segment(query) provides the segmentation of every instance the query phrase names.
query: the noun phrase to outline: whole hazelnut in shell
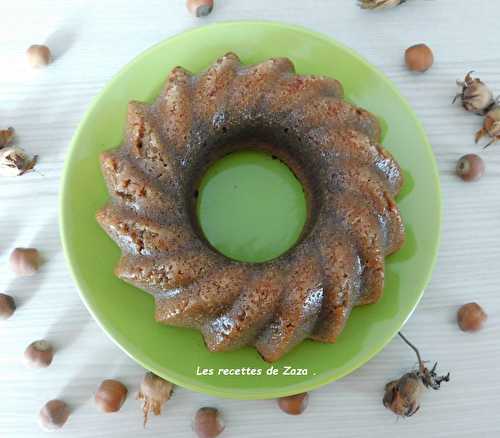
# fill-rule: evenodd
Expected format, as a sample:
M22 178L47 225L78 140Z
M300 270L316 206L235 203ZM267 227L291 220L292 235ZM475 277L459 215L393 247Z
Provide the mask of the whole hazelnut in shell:
M433 64L434 60L434 56L432 50L425 44L418 44L410 47L406 49L405 54L405 62L409 70L419 72L424 72L428 70Z

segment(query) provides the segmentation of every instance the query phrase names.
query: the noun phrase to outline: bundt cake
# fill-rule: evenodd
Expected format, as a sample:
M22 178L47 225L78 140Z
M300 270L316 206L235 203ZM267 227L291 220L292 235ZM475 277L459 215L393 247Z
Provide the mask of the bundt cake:
M343 100L343 88L337 80L322 76L304 76L296 74L292 62L286 58L271 59L255 65L243 66L236 54L228 53L200 74L194 75L177 66L168 77L162 92L153 104L130 102L125 141L118 149L103 152L101 161L111 200L97 215L98 222L123 251L116 271L118 277L152 294L155 300L156 320L165 324L199 329L210 351L234 350L246 345L254 346L266 361L275 361L306 338L333 344L342 331L353 307L376 302L384 290L384 257L398 250L404 242L404 227L395 199L403 183L400 167L391 155L380 146L380 126L372 114ZM209 165L228 153L247 148L269 151L288 165L303 184L308 204L307 222L297 244L278 258L262 263L247 263L229 259L213 248L203 235L196 217L196 198L201 178Z

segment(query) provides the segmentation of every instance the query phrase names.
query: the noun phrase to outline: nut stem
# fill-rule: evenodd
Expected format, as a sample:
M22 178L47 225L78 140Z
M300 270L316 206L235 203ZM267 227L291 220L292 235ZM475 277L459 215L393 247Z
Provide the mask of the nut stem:
M398 334L403 340L416 354L419 366L419 371L421 372L423 371L425 367L423 364L419 351L416 346L415 346L404 336L402 332L398 332Z

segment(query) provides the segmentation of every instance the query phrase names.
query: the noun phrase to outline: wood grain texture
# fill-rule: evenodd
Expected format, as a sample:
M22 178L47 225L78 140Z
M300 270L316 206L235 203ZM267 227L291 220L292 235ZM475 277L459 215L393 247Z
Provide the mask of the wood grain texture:
M16 127L20 146L41 156L37 173L0 181L0 289L15 296L20 308L12 319L0 325L0 438L41 436L35 417L43 402L59 396L67 400L74 411L67 425L58 435L76 437L192 437L191 418L198 407L209 404L222 408L226 419L226 437L292 437L315 436L350 437L500 437L498 414L500 386L497 370L500 361L499 336L500 212L500 150L496 146L482 153L486 161L486 176L476 184L464 184L454 176L455 161L463 154L480 150L472 140L482 120L451 105L456 80L472 68L500 94L499 2L488 0L411 0L398 9L375 14L359 10L353 0L216 0L215 12L204 20L189 17L183 0L128 2L116 0L2 0L0 7L0 125ZM298 418L280 413L274 401L237 401L217 399L178 388L162 417L152 418L147 428L143 430L139 405L134 399L143 370L114 345L91 318L79 298L63 257L58 231L58 198L60 177L69 142L90 101L124 64L148 47L187 28L220 20L265 19L299 24L323 32L353 48L386 73L409 100L424 125L434 149L441 173L444 207L442 246L433 278L422 301L403 330L422 350L424 358L439 360L442 369L452 371L452 382L436 393L426 394L421 411L411 419L398 421L380 405L384 383L414 365L412 352L396 338L377 357L349 376L312 393L308 411ZM102 379L118 377L129 386L130 395L121 412L110 415L99 414L93 404L93 393ZM35 246L41 250L46 261L39 275L30 279L12 279L7 266L8 254L15 246ZM479 301L491 316L485 330L473 336L459 332L454 321L458 305L473 300ZM52 340L58 350L52 367L38 372L26 369L21 365L22 351L31 341L41 338ZM436 64L426 75L409 74L401 63L405 47L422 41L434 48ZM57 60L49 69L34 72L25 65L24 52L29 45L46 41L53 49Z

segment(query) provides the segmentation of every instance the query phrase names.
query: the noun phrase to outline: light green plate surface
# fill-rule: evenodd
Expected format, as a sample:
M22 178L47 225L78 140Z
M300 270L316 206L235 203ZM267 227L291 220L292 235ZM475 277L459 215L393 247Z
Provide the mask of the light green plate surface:
M262 262L276 258L285 252L296 243L302 231L307 218L307 202L303 187L291 170L277 158L263 152L246 150L230 154L213 164L202 178L197 205L198 217L203 233L209 242L220 252L231 259L249 262Z
M107 333L131 356L145 367L184 387L218 396L246 399L270 398L310 390L344 376L368 361L395 335L415 308L430 277L438 249L441 213L439 179L434 157L421 126L411 109L389 80L355 53L327 37L293 26L261 22L239 22L218 24L189 31L156 45L135 59L120 72L94 101L77 130L71 145L62 183L61 210L61 234L66 255L84 301L95 318ZM345 330L335 345L306 341L273 366L279 370L279 375L265 375L269 367L252 348L247 348L231 353L209 353L197 331L161 326L153 318L153 300L149 295L123 283L112 275L120 251L98 226L94 218L95 213L108 199L97 157L101 151L118 145L122 140L127 104L130 99L153 101L172 67L181 65L195 72L202 70L227 51L234 51L247 63L255 63L270 57L286 56L292 59L299 73L329 75L341 80L349 99L375 113L385 128L383 144L393 153L405 171L406 181L399 203L407 230L407 243L401 251L387 259L385 293L380 303L355 309ZM219 368L254 368L263 370L261 376L218 376ZM307 370L308 375L290 376L281 374L285 365ZM215 370L213 375L197 376L197 367Z

